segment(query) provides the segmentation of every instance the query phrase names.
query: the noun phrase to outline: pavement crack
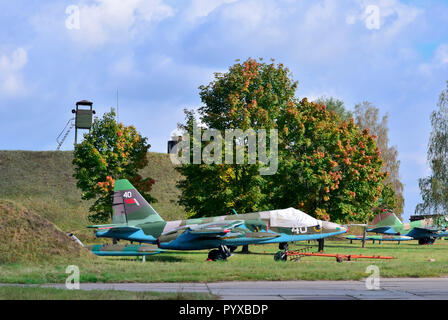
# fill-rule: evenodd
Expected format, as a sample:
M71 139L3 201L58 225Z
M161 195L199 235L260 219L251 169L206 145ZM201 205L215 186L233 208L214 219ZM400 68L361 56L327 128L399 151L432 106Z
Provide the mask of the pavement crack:
M210 288L208 283L205 283L205 285L209 294L213 295L213 294ZM221 297L220 295L219 297Z

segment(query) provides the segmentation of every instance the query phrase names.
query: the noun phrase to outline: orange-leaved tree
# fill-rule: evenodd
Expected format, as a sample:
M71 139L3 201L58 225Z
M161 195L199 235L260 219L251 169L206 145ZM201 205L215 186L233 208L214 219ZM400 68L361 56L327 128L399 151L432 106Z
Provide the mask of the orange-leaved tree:
M84 140L79 144L75 146L73 163L75 167L74 176L77 180L77 187L82 190L82 199L87 200L96 199L89 209L91 213L89 220L96 223L105 222L112 216L112 198L115 179L128 179L140 192L149 203L157 201L149 193L155 181L149 177L143 178L138 172L148 164L147 153L150 146L147 142L147 138L142 137L133 126L126 126L121 123L117 123L115 119L115 112L113 108L109 113L104 114L102 119L96 118L89 133L84 135Z
M381 199L384 186L382 182L388 174L381 171L383 163L374 136L370 134L368 129L362 130L354 123L353 118L348 121L341 121L336 113L328 111L324 105L311 103L304 99L294 103L290 103L278 119L279 139L279 166L278 173L270 177L271 182L268 186L272 203L277 207L297 207L321 219L343 222L354 221L367 221L374 215L372 208L376 207Z

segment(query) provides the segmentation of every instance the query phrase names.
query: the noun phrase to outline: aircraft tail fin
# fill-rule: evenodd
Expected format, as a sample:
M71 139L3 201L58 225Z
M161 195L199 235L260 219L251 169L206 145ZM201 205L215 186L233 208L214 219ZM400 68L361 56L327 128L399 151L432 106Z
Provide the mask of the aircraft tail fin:
M129 225L133 225L138 223L153 222L164 221L159 215L127 179L120 180L116 180L114 185L113 208L113 213L112 224L122 224L126 223Z
M377 215L370 224L376 227L389 226L398 224L402 224L402 223L398 217L393 212L389 212L385 211L387 212L382 212Z

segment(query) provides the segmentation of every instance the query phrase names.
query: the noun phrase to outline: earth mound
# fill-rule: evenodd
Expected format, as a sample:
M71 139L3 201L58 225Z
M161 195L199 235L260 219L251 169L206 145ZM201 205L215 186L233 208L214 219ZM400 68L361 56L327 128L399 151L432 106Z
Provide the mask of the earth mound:
M63 259L72 260L78 258L86 257L93 258L94 256L81 246L69 237L61 230L48 220L20 205L8 200L0 200L0 264L7 263L25 262L33 263L50 262Z

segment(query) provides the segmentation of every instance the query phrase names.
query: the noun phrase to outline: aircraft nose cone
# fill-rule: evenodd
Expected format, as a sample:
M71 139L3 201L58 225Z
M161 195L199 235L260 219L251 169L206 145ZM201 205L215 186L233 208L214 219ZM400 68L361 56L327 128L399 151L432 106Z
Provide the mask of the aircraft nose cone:
M324 221L323 221L322 225L324 230L328 232L336 232L343 233L347 232L347 228L338 224L332 222Z

